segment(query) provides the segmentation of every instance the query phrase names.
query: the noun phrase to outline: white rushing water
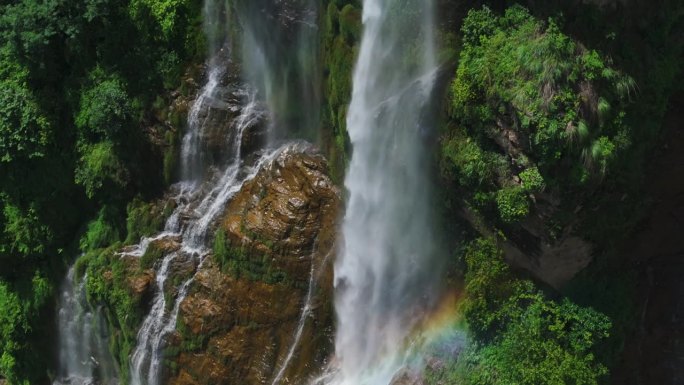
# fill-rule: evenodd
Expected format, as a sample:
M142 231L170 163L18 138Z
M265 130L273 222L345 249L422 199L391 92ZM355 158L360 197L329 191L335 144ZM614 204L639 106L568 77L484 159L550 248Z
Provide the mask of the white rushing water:
M59 361L58 378L53 385L71 384L69 385L110 384L118 383L114 362L107 348L106 325L99 311L91 310L87 303L85 287L86 277L82 278L79 283L75 286L75 271L73 266L69 271L61 289L58 318L59 336Z
M152 242L180 242L180 249L165 255L155 266L154 294L149 312L143 320L137 335L137 343L130 357L130 385L161 385L163 372L163 353L168 336L175 330L181 304L188 293L197 271L210 251L207 246L211 239L213 226L231 198L248 181L285 151L302 151L298 142L282 143L293 135L287 133L294 130L300 133L313 130L318 123L319 85L313 74L317 73L316 0L306 0L300 4L268 0L234 3L223 0L205 0L203 14L204 27L208 42L209 59L207 63L206 82L198 94L188 115L188 127L181 146L181 181L172 188L176 191L176 208L167 221L164 231L122 251L121 257L142 257ZM91 329L79 330L80 336L71 336L60 330L60 338L69 338L63 345L67 352L63 358L65 384L90 384L93 380L92 365L97 361L91 354L84 342ZM247 72L243 76L249 85L236 88L236 74L231 74L231 48L228 22L231 18L232 7L239 3L237 15L243 38L242 67ZM312 263L311 281L300 319L300 325L291 347L275 377L274 383L280 382L300 340L304 325L311 312L311 300L314 288L314 267ZM192 266L193 271L185 272L187 278L178 285L174 284L177 265ZM264 123L269 122L266 144L261 141L259 131ZM86 321L70 313L68 317L72 325L84 325ZM253 155L243 153L245 144ZM265 148L255 152L261 144Z
M233 131L231 148L233 157L220 176L193 191L188 198L180 199L178 206L167 222L165 231L153 239L143 239L138 247L126 254L139 256L143 255L151 241L171 237L180 237L181 250L165 255L156 273L156 292L151 309L138 332L138 342L131 358L131 385L159 385L160 381L165 338L175 330L180 305L188 293L193 277L181 283L170 311L167 303L166 288L172 264L183 255L192 257L194 264L200 267L209 251L206 245L209 235L210 226L222 211L229 200L240 189L244 182L253 178L259 170L274 159L278 150L263 151L255 165L250 167L243 164L240 148L245 130L259 120L263 114L252 97L232 125ZM189 121L191 129L202 130L201 122ZM182 224L177 219L182 215L191 217ZM194 135L189 131L186 136ZM203 99L198 99L197 103L201 103Z
M189 257L197 269L201 266L208 252L207 245L211 225L223 210L227 202L240 188L245 181L251 179L261 167L272 159L274 151L264 151L253 167L244 166L241 151L245 132L266 118L266 113L256 99L255 92L249 89L228 91L223 83L230 59L229 46L226 40L228 33L226 23L227 16L226 1L206 0L204 8L205 31L209 41L210 58L208 62L207 81L195 100L188 116L188 129L182 142L181 159L182 180L179 184L178 206L167 221L164 232L151 239L143 239L138 246L125 253L129 255L142 256L152 241L173 237L180 240L181 250L166 254L156 270L155 294L150 311L144 320L138 333L137 344L130 359L130 376L132 385L159 385L161 381L164 343L167 336L175 330L180 307L187 294L194 277L187 279L177 288L167 288L174 262ZM219 133L226 137L226 147L223 151L229 156L226 164L213 164L206 156L206 138L215 134L217 117L212 114L218 113L219 125L222 116L219 111L240 111L239 116L230 123L228 132ZM226 94L232 93L237 96L236 100L225 100ZM207 182L201 183L208 171L214 174ZM167 293L175 291L175 298L167 298ZM168 302L173 299L172 307Z
M182 143L181 156L182 181L179 185L178 207L168 220L165 232L155 238L175 237L180 240L181 249L165 256L158 268L156 278L156 292L151 310L139 330L137 345L131 357L131 385L160 385L165 338L175 330L180 305L185 298L193 281L192 276L175 289L175 298L167 298L169 276L174 263L190 256L196 270L201 267L208 252L207 245L211 237L212 226L232 196L263 167L273 162L282 151L298 147L297 143L274 145L287 137L291 126L310 126L317 118L318 95L311 91L317 89L305 72L313 73L317 48L311 42L316 41L315 28L303 21L315 20L315 1L307 0L308 7L291 9L288 3L264 1L234 3L237 8L236 19L231 19L230 3L222 0L204 0L204 25L209 44L210 58L208 62L207 81L195 100L188 117L188 129ZM248 85L242 90L226 91L225 80L231 59L228 20L238 22L242 31L242 63ZM266 149L261 151L251 166L245 163L243 151L244 140L248 130L253 129L266 121L270 122L267 135ZM216 125L226 124L227 114L212 115L214 111L240 112L237 117L232 118L228 132L218 132L218 136L227 140L219 151L229 159L219 164L208 152L207 141L217 137ZM138 247L128 251L129 255L143 255L150 240L143 239ZM297 34L296 42L286 47L284 36L278 32L293 31ZM289 111L300 111L307 108L303 121L284 116ZM308 299L301 317L304 321L310 312ZM300 79L303 83L290 87L293 77ZM296 109L291 107L294 100L299 102ZM295 26L290 28L282 23L291 23ZM291 49L294 53L294 59L287 52Z
M347 122L353 153L345 183L350 195L342 227L344 241L335 267L336 309L338 319L335 351L336 363L332 373L323 382L342 385L387 385L403 366L411 332L436 299L440 267L436 259L438 241L432 226L432 209L430 195L430 172L426 145L430 122L425 122L435 81L436 69L433 35L433 5L431 0L364 0L363 5L363 37L353 79L353 92Z

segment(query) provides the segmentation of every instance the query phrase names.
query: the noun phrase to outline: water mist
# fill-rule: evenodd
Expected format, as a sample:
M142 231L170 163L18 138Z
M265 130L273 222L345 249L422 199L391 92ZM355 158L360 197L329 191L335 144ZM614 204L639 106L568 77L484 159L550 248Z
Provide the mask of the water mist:
M347 122L353 153L345 183L349 197L342 230L344 240L335 266L336 306L338 325L336 340L336 371L328 383L350 385L387 385L403 366L409 337L414 328L435 301L440 266L437 262L438 242L434 234L427 139L431 131L427 118L436 77L435 51L433 37L433 5L431 0L364 0L363 5L364 31L358 59L353 78L353 92Z

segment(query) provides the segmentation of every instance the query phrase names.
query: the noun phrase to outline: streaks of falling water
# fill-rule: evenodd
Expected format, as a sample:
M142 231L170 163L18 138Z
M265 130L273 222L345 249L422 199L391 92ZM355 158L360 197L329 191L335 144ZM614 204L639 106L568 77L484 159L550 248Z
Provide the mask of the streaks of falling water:
M206 164L205 154L203 147L203 138L206 134L205 129L210 127L206 124L210 114L203 114L210 106L222 103L217 92L221 86L221 81L226 73L230 57L230 49L228 39L228 13L227 2L219 0L205 0L203 8L203 28L207 38L209 59L207 63L207 80L194 102L188 115L188 129L183 139L181 151L181 181L197 183L201 180Z
M174 330L181 303L185 298L193 277L183 282L178 291L171 311L167 312L167 301L165 290L172 264L182 254L191 256L200 267L208 250L204 247L210 225L226 205L227 201L237 192L245 181L252 179L263 166L273 160L278 151L264 151L255 165L243 170L240 148L245 130L262 117L263 113L257 106L256 100L252 97L239 118L235 120L232 146L234 157L217 181L205 191L196 191L195 194L205 194L199 197L200 203L195 207L190 207L186 204L180 204L167 221L166 231L151 239L143 239L138 247L126 253L130 255L141 256L152 241L171 236L180 236L182 245L180 250L164 256L156 275L156 292L151 310L143 322L138 334L138 341L131 358L131 384L136 385L144 384L155 385L160 383L162 352L165 337ZM178 217L189 209L192 217L184 228L178 224ZM171 233L175 230L181 233Z
M244 65L244 76L247 82L255 87L267 105L272 118L268 133L269 145L281 140L293 138L315 140L318 132L320 100L320 81L318 58L318 1L314 0L280 1L266 0L235 0L237 17L243 29L241 45Z
M231 157L220 176L202 185L206 172L212 169L207 163L204 139L212 125L208 110L234 108L222 101L222 81L226 74L228 61L230 57L226 21L229 17L225 1L206 0L204 10L205 31L208 37L210 56L207 82L199 94L190 112L188 123L189 129L183 140L181 193L178 206L167 222L165 236L172 234L181 238L181 250L164 257L157 273L156 294L152 308L138 334L138 343L131 359L131 376L133 385L156 385L160 383L161 357L165 337L174 329L180 306L194 277L183 283L178 291L171 311L167 312L167 305L164 291L173 261L181 255L190 255L196 265L201 266L207 253L206 245L212 224L232 196L263 167L274 160L278 154L294 145L287 145L276 150L263 151L254 167L244 166L241 152L245 131L262 121L269 115L272 124L269 135L276 125L289 132L290 126L311 125L317 120L317 103L316 84L310 84L308 74L314 73L316 46L308 43L315 41L315 27L303 23L295 47L297 65L283 66L281 51L274 51L273 36L254 33L259 29L271 32L271 25L264 29L263 12L238 14L244 29L244 35L251 51L243 52L244 67L250 73L246 77L254 87L247 90L248 100L231 126L229 153ZM314 1L309 0L302 14L293 18L284 17L284 21L315 20ZM264 52L269 64L263 60L250 61L247 52ZM307 119L290 119L284 116L286 111L299 111ZM144 240L133 252L137 255L143 255L148 241ZM269 146L288 136L279 134L269 136ZM263 3L269 9L279 11L282 4ZM296 108L281 104L303 99ZM295 74L303 83L293 82L290 74ZM254 8L252 2L242 3L252 10L265 8ZM260 98L265 102L268 112L263 109Z
M58 378L52 385L70 384L75 385L85 385L97 382L104 384L117 383L117 375L114 362L106 346L107 335L102 335L105 330L102 315L97 309L93 310L88 306L86 299L85 285L87 277L83 277L77 285L75 285L75 269L71 267L62 286L58 316L59 336L59 365Z
M403 365L410 335L430 306L434 303L439 279L438 242L433 230L429 163L426 146L421 139L433 90L436 72L433 37L432 0L364 0L363 5L364 31L358 60L353 77L353 92L347 120L353 152L345 184L350 194L342 227L344 241L335 268L335 305L338 318L335 353L337 361L335 371L325 382L338 385L388 385Z
M180 305L188 294L188 290L194 279L194 276L183 282L179 289L171 311L167 312L167 300L164 294L166 284L170 275L170 268L181 252L199 259L195 261L200 270L208 251L196 241L199 239L204 239L205 235L200 236L196 226L189 225L182 235L182 248L177 252L171 253L165 256L157 272L156 285L156 293L151 311L143 322L138 334L138 342L131 358L131 384L136 385L146 384L155 385L160 383L163 344L165 337L175 330ZM290 142L277 149L264 151L257 163L246 172L244 177L226 182L230 187L228 193L216 195L223 200L221 206L225 206L226 202L238 191L244 183L254 178L259 171L273 162L285 151L303 151L298 142ZM218 213L208 210L196 221L213 221L209 217ZM163 232L152 240L175 235L167 232ZM134 254L128 252L127 255L144 254L144 250L135 249ZM143 240L141 244L150 244L150 240ZM204 207L211 208L211 204Z
M224 101L225 87L222 83L227 73L230 56L227 22L229 15L228 2L220 0L206 0L204 4L204 28L208 39L209 57L206 83L199 93L188 117L188 129L182 143L181 156L181 181L178 185L177 207L167 221L164 232L153 238L143 238L139 244L124 251L127 256L142 256L151 242L169 237L181 238L181 249L165 256L157 268L155 284L156 291L151 310L142 323L136 347L131 357L130 368L132 385L156 385L160 382L162 350L165 338L175 327L180 306L194 277L187 279L179 288L170 311L164 294L174 261L180 257L191 256L196 266L201 266L207 253L206 244L211 225L230 199L240 188L244 182L254 177L259 170L293 145L289 144L276 150L263 151L253 167L244 166L240 152L245 131L264 120L266 113L257 100L257 93L263 94L272 122L277 121L286 131L295 126L313 126L317 120L317 82L309 82L310 74L315 73L315 35L314 22L302 23L305 33L299 34L295 58L296 65L287 65L287 70L278 72L283 67L278 52L267 49L271 65L249 66L249 59L244 61L252 71L248 79L254 82L256 88L243 90L242 95L248 96L246 105L236 106ZM229 160L226 164L212 165L206 154L206 137L215 133L205 131L212 128L211 109L241 110L241 114L231 125ZM304 10L304 18L287 12L282 14L283 20L297 24L303 20L315 20L314 0L308 0L309 7ZM257 15L248 15L243 21L247 20L245 36L254 36L251 22L264 26ZM259 35L253 43L256 50L269 44L270 37ZM305 98L296 108L284 107L280 103ZM301 115L294 119L283 117L285 111L300 111ZM202 183L216 169L223 170L218 177ZM278 88L280 97L273 97L273 87ZM267 80L275 73L276 84ZM287 135L278 135L279 140Z
M203 168L205 161L202 149L202 128L204 127L209 114L206 114L202 119L201 113L215 97L215 92L225 71L225 67L221 66L217 66L209 68L208 80L206 84L202 89L194 103L188 115L189 131L184 135L181 151L181 177L183 181L196 182L202 177Z
M311 256L311 263L310 274L307 292L294 337L287 354L270 385L275 385L280 383L293 357L301 339L307 319L310 316L313 309L312 305L313 296L316 286L317 277L315 271L315 256L318 251L317 246L317 242L315 242ZM324 269L333 250L331 250L323 259L319 268Z

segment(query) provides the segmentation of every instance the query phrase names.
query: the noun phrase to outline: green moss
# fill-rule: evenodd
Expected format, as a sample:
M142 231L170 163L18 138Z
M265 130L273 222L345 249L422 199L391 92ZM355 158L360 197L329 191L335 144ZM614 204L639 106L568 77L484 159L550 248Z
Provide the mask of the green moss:
M156 261L160 260L164 255L164 250L155 243L152 243L148 245L147 249L140 259L139 266L140 270L144 270L149 269L153 267Z
M108 322L110 341L110 351L117 360L124 383L128 382L128 371L129 357L137 341L137 331L144 315L144 310L139 298L132 293L128 285L128 279L131 273L123 261L116 253L122 245L115 244L105 249L102 249L86 257L88 260L86 290L88 301L95 307L102 305Z
M346 127L346 115L347 107L351 99L352 75L360 37L361 27L361 12L357 2L353 1L331 1L327 7L322 38L324 73L324 102L323 119L329 131L323 135L328 149L328 156L332 176L335 181L341 182L347 165L351 148Z
M352 4L346 4L339 13L339 30L343 38L348 42L352 42L360 41L361 35L361 11Z
M235 276L233 277L265 282L271 284L282 284L291 285L292 283L285 272L278 269L273 266L273 257L269 255L255 255L242 247L231 245L227 239L224 231L220 228L215 235L213 245L213 255L222 272ZM264 240L259 242L264 244L272 248L271 242Z
M113 223L112 216L109 209L104 206L99 212L96 219L88 223L86 232L80 240L80 247L83 252L91 251L105 247L120 241L120 235L118 230Z
M171 206L167 204L163 208L157 203L146 203L137 198L128 204L126 225L127 233L125 244L131 244L136 243L144 236L150 236L163 229L166 218L170 214Z
M177 330L181 336L181 344L176 348L180 352L191 352L203 350L206 348L209 339L212 333L208 332L202 332L198 334L195 334L190 331L185 323L180 319L177 325Z

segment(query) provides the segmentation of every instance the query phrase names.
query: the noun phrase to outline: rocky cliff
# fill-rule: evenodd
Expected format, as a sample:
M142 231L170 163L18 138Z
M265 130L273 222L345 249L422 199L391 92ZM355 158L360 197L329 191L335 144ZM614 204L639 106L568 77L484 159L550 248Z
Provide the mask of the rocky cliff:
M329 352L332 335L332 264L340 199L339 192L326 174L326 163L322 157L307 152L285 151L269 166L260 171L254 179L246 183L228 205L217 231L213 256L199 268L187 298L181 303L178 328L170 342L170 348L169 367L174 369L169 375L169 384L258 384L271 382L282 371L282 378L294 383L321 367Z
M91 304L104 304L112 337L111 349L121 368L122 381L126 382L131 352L137 341L140 323L152 305L159 264L172 254L164 287L168 315L172 313L175 300L184 289L188 293L179 304L176 330L167 335L161 346L164 350L162 382L172 384L257 384L276 382L297 383L322 367L330 354L333 330L332 275L337 224L341 203L340 193L329 177L327 161L305 142L286 146L270 163L263 166L228 202L220 217L215 222L213 248L202 258L181 245L181 236L162 233L149 241L149 246L114 246L96 255L83 257L81 265L88 269L88 291ZM173 207L164 200L153 206ZM161 213L153 207L150 212Z

